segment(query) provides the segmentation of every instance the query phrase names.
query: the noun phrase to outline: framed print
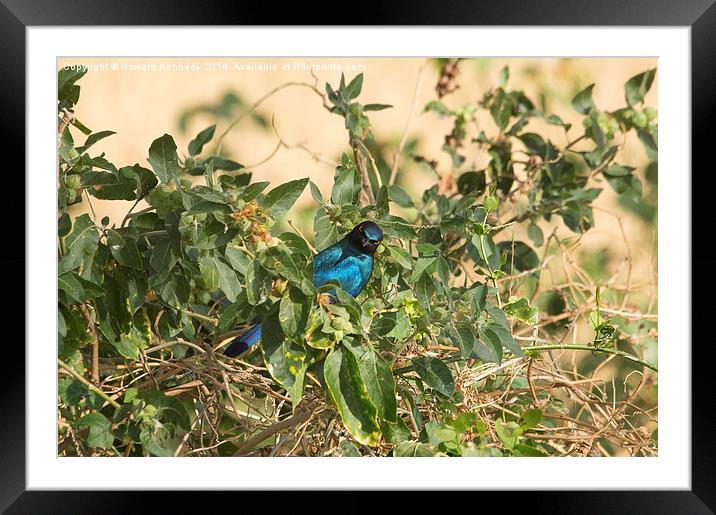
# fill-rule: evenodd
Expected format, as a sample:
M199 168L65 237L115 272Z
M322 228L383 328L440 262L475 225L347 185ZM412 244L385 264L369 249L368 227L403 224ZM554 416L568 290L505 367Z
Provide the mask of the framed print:
M710 217L689 209L710 205L691 198L693 158L703 154L711 127L712 47L709 37L716 13L708 2L683 5L565 6L544 2L556 16L530 19L528 11L457 5L428 19L384 7L383 27L253 27L262 16L218 18L218 6L198 15L190 4L178 3L170 22L154 4L137 20L117 3L59 6L5 2L3 17L6 113L3 129L12 169L25 165L27 253L20 249L19 216L9 209L7 270L26 269L26 346L11 345L7 373L3 501L9 512L127 510L125 490L354 490L404 489L513 490L552 512L557 495L565 513L642 510L708 513L714 507L712 445L702 418L710 405L706 384L709 346L692 344L692 316L706 315L708 301L691 300L691 273L699 271L699 291L708 291L709 264L701 251L690 261L691 224Z

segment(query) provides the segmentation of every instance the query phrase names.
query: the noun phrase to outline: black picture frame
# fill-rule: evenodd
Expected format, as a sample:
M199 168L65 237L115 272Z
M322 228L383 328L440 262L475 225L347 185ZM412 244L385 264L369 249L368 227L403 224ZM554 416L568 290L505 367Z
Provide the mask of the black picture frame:
M716 130L716 9L715 0L543 0L539 1L501 0L488 3L464 0L439 4L416 1L389 4L345 6L352 14L339 17L341 23L381 25L470 25L683 26L691 28L692 116L692 169L714 169L707 156ZM336 4L309 3L315 12L308 13L308 3L274 5L268 2L224 1L206 0L202 2L159 0L144 2L137 0L0 0L0 88L4 108L0 118L0 145L23 160L25 153L25 107L27 100L25 90L26 27L33 26L146 25L291 25L304 20L313 25L335 23L328 18ZM708 379L713 375L714 344L708 337L700 338L691 334L692 322L684 319L684 341L666 343L680 346L692 342L692 392L691 491L530 492L473 494L476 509L487 504L487 495L510 499L509 506L528 506L530 512L569 513L712 513L716 510L715 445L709 418L713 396ZM120 513L142 511L152 498L160 501L163 511L185 512L197 494L186 492L140 493L112 492L26 491L25 482L25 431L25 350L19 324L4 328L2 399L0 434L2 477L0 481L0 508L10 513ZM16 185L6 205L11 205L2 228L9 249L0 254L0 270L25 270L25 278L33 272L25 267L25 228L23 214L14 203L19 189ZM683 216L692 218L692 236L708 240L710 221L708 192L713 188L707 182L703 188L692 188L692 211ZM692 249L683 249L684 259L691 259L692 269L699 272L699 291L713 292L713 254L694 244ZM218 510L222 503L241 509L267 509L267 495L251 497L237 493L204 492L213 497L211 506ZM5 313L16 313L25 306L24 282L18 273L3 277ZM319 504L332 509L357 510L365 496L359 492L333 492L324 496ZM709 317L713 301L698 301L692 288L692 313L693 322ZM271 507L294 504L293 494L278 493L270 496ZM403 512L411 502L423 502L415 493L401 496L397 505ZM6 171L6 188L17 184L18 169ZM666 180L683 180L688 170L671 170ZM24 190L31 196L29 176L38 170L25 170ZM30 306L26 307L25 322L36 323Z

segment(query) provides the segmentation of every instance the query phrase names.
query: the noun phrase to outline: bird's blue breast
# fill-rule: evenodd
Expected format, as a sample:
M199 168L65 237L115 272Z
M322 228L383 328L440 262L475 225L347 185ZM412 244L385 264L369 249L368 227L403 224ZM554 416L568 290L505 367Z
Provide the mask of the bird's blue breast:
M343 290L355 297L363 290L371 275L373 268L373 256L356 250L349 244L343 240L321 252L314 257L314 286L319 287L331 281L337 281Z

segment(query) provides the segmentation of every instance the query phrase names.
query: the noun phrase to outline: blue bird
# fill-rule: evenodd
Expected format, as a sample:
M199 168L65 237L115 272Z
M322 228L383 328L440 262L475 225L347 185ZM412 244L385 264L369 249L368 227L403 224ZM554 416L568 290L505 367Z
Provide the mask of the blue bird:
M343 290L355 297L363 290L371 276L374 264L374 254L383 237L383 232L377 224L371 221L364 221L355 227L343 239L320 252L314 257L314 285L317 289L331 281L337 281ZM261 324L257 320L248 330L233 340L225 350L224 354L230 357L236 357L258 343L261 337Z

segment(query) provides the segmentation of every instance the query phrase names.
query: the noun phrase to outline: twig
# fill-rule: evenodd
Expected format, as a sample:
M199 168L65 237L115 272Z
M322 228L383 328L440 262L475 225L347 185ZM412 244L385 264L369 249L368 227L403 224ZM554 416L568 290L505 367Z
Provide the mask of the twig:
M177 345L185 345L194 349L203 354L205 353L205 350L199 346L195 344L182 339L172 341L163 343L147 349L143 353L148 354Z
M294 226L292 220L287 220L288 225L302 238L314 255L318 253L317 249L309 242L303 234L298 228Z
M539 352L553 350L580 350L585 351L606 353L616 355L642 365L654 371L659 372L656 366L638 357L623 351L616 349L600 347L595 347L590 345L568 344L547 344L545 345L538 345L525 347L525 351L535 351ZM412 364L393 371L394 375L401 375L416 370ZM442 360L445 364L466 360L462 356L452 356Z
M563 350L578 350L605 353L616 355L642 365L658 373L658 368L654 365L638 357L623 351L617 349L602 347L596 347L588 345L568 344L549 344L545 345L528 346L525 350L532 351Z
M423 71L430 60L426 60L419 68L412 101L402 136L397 150L395 154L394 160L388 184L392 186L395 182L402 152L406 143L410 126L412 122L419 91L423 76Z
M365 161L365 157L359 149L358 143L363 143L359 140L353 138L350 142L353 149L355 163L361 178L361 188L359 200L362 205L370 205L375 203L375 200L368 175L367 167Z
M313 414L315 408L307 408L297 409L295 414L282 421L276 423L266 428L245 442L233 456L241 456L249 453L254 450L254 447L271 436L286 429L302 423L308 420Z
M286 88L295 86L306 87L314 91L323 100L323 105L326 109L330 109L330 107L327 103L324 94L316 87L318 86L303 82L286 82L273 89L264 95L236 118L229 125L222 133L217 140L217 154L220 155L223 147L224 140L228 133L248 115L256 109L266 100L278 92Z
M123 219L121 223L120 227L124 227L132 212L137 205L144 197L140 197L142 198L137 198L137 199L131 207Z
M306 143L302 142L293 144L287 143L280 135L276 126L275 120L275 116L272 116L271 124L278 141L277 146L269 157L258 164L264 163L274 156L280 147L282 147L288 150L295 149L299 149L310 155L313 160L318 163L322 163L334 168L338 165L338 163L329 159L324 158L320 153L313 151L307 147ZM256 163L253 167L258 166Z
M92 338L92 349L91 372L92 382L97 385L99 384L99 341L97 332L90 313L86 304L80 304L79 308L83 317L88 324L88 328Z
M65 108L62 109L63 114L58 127L58 149L61 144L61 138L62 134L67 127L74 121L75 117L74 113Z
M66 363L62 360L58 358L58 363L62 370L67 373L80 382L90 390L96 393L101 396L104 400L115 408L119 408L120 404L110 397L103 391L74 370Z

